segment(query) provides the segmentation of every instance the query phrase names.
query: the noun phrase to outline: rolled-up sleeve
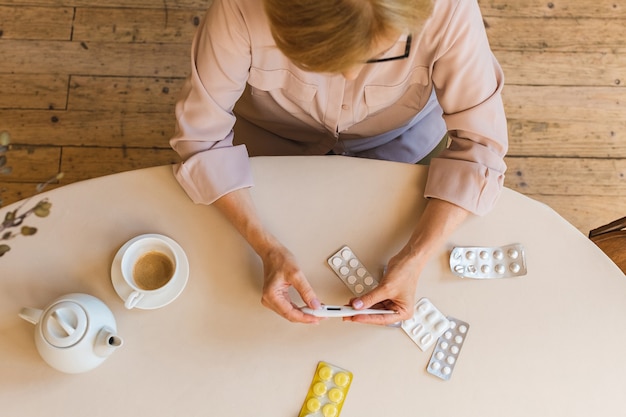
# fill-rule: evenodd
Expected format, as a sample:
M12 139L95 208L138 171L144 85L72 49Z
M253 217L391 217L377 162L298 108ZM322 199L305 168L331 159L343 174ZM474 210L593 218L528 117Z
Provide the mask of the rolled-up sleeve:
M433 66L433 80L451 141L450 146L431 162L424 197L441 199L457 205L477 215L484 215L493 208L503 187L506 168L504 157L508 148L507 124L501 94L504 78L501 68L490 49L480 10L476 1L459 1L455 13L444 32L439 46L438 57Z
M246 148L242 145L233 146L233 128L235 121L233 107L245 88L250 66L250 48L248 31L235 2L224 2L215 0L207 12L193 40L191 54L191 72L183 87L176 109L176 131L169 144L184 159L181 164L174 166L174 173L178 181L193 201L197 203L209 204L230 191L251 186L253 182Z

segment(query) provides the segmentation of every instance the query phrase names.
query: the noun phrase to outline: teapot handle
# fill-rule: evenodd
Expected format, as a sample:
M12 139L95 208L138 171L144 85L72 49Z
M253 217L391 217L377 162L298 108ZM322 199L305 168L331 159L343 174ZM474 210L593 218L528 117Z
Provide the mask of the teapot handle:
M39 322L40 319L43 312L42 310L27 307L23 307L19 313L19 317L35 325Z

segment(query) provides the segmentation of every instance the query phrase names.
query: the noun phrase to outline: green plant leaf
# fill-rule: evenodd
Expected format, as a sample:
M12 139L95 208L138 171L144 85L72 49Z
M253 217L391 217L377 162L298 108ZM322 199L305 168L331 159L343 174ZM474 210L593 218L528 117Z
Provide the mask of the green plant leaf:
M37 228L27 226L23 226L22 225L21 230L22 235L27 236L31 236L37 233Z
M46 200L42 200L34 207L33 212L37 217L47 217L50 213L50 209L52 205L51 203Z
M1 244L0 247L0 256L2 256L9 251L10 251L11 247L5 244Z

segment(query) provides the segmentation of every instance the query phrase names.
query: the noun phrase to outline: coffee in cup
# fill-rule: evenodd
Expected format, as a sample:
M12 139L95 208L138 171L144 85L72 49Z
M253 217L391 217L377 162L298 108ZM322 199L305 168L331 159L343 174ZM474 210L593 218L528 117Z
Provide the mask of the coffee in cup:
M173 247L165 240L156 235L151 235L139 239L133 242L122 255L121 266L123 279L132 291L125 301L126 308L130 309L134 307L145 297L151 297L164 293L171 288L176 276L177 262L177 255Z

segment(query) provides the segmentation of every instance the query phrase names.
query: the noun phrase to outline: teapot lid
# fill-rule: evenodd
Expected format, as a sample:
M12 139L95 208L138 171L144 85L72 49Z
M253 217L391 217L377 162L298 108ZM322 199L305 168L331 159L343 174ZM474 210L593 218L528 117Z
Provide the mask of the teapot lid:
M73 346L80 341L86 332L88 324L88 318L84 309L77 303L70 301L62 301L50 307L45 313L41 321L41 327L44 338L50 345L60 348L65 348Z

